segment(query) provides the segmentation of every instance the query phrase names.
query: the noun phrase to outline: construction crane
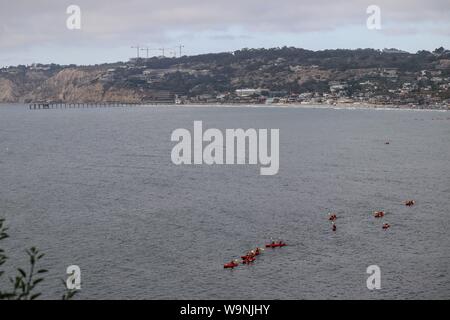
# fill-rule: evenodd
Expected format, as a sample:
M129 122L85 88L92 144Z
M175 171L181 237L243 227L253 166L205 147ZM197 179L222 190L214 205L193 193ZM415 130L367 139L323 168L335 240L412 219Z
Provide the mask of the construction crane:
M139 49L142 51L146 51L146 57L148 60L149 56L149 52L150 48L146 47L144 48Z
M139 50L146 51L146 57L148 60L149 56L149 51L157 50L161 50L159 49L153 49L148 47L144 47Z
M179 56L181 59L182 55L182 48L184 48L184 45L181 45L181 44L176 47L177 48L179 49Z
M138 45L134 46L130 46L132 47L130 48L137 49L137 57L139 60L139 52L141 47Z
M162 55L162 57L165 57L166 50L169 48L162 47L157 49L155 49L147 47L142 47L138 45L136 46L132 46L131 48L137 49L137 58L139 58L139 51L145 51L146 53L146 58L149 58L149 51L157 50L161 51ZM180 45L174 48L179 50L180 58L182 54L182 48L184 48L184 45ZM168 53L171 55L173 54L175 58L176 56L176 50L172 51L172 50Z

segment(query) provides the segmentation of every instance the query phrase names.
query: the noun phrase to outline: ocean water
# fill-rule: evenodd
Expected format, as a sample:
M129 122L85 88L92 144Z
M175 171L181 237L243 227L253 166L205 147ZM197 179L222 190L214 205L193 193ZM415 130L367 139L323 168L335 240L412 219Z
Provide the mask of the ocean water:
M450 299L450 112L395 110L356 110L309 108L245 107L143 107L51 110L28 110L25 105L2 105L0 110L0 216L6 218L11 238L0 242L10 257L8 268L26 265L24 249L36 244L46 255L41 264L51 270L40 287L47 299L59 298L63 291L62 282L68 265L76 264L81 268L82 288L77 297L83 299ZM261 176L256 165L175 166L171 161L171 132L178 128L193 129L193 120L202 120L204 128L280 128L280 170L276 176ZM281 249L266 250L253 265L224 270L223 264L252 248L263 245L270 237L284 239L289 245ZM368 290L366 267L377 264L381 269L381 290ZM338 213L337 232L333 233L326 214L331 211ZM380 220L372 217L374 210L386 210L386 216ZM416 199L416 206L406 207L402 202L407 199ZM385 221L392 227L385 231L381 227Z

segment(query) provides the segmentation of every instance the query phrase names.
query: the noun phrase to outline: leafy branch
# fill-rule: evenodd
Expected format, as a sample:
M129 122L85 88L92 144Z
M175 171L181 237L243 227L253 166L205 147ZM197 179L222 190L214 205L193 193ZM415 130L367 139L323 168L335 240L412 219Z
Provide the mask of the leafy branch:
M38 262L45 256L36 247L32 247L26 251L29 259L29 267L27 271L22 268L17 268L17 274L9 279L13 289L4 292L0 287L0 300L4 299L9 300L34 300L41 296L41 292L35 292L36 286L44 280L43 275L49 271L45 269L38 268ZM0 217L0 241L9 237L7 230L8 230L5 226L5 220ZM4 265L8 258L6 255L4 250L0 248L0 268ZM63 300L69 300L75 295L75 291L67 289L63 296ZM5 272L0 269L0 281Z

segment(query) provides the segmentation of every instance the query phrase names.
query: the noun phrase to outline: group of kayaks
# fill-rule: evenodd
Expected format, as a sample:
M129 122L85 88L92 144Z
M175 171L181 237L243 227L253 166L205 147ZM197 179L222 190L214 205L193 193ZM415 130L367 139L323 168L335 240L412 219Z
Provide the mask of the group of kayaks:
M250 264L256 260L256 257L260 255L264 250L264 248L257 247L256 249L249 251L245 255L241 256L241 260L235 259L228 263L224 264L224 269L232 269L236 267L240 264ZM276 248L283 247L287 245L284 241L272 241L266 245L265 243L265 248ZM328 220L331 221L332 227L332 231L336 232L337 228L335 223L338 217L336 213L329 212L328 216ZM374 211L372 215L376 218L382 218L386 215L384 211ZM415 205L415 200L407 200L403 203L409 207ZM391 227L389 223L385 223L382 225L382 229L385 230L389 229Z
M337 229L335 222L337 219L337 215L334 213L329 213L328 216L328 220L331 221L332 225L332 231L334 231L334 233ZM385 212L383 211L375 211L374 210L373 215L375 218L382 218L385 216ZM403 203L407 206L410 207L414 205L415 205L415 200L407 200ZM389 223L385 223L382 225L382 229L385 230L386 230L390 228L390 224Z
M385 216L385 212L383 211L375 211L373 214L375 218L383 218ZM385 230L389 229L390 228L390 224L389 223L385 223L382 225L382 229Z
M241 260L237 259L235 259L228 263L224 264L224 268L227 269L232 269L236 267L240 264L246 264L246 265L250 264L256 260L256 257L263 253L264 249L265 248L258 247L257 248L252 250L248 251L245 255L241 256ZM272 248L283 247L287 245L285 242L281 241L273 241L265 245L266 248Z
M385 216L385 212L383 211L375 211L374 213L374 217L377 218L382 218ZM415 200L407 200L403 203L407 206L410 207L414 205L415 204ZM389 229L390 228L390 224L389 223L385 223L382 225L382 229L385 230Z
M328 220L331 221L332 226L332 230L334 233L337 229L337 225L336 227L335 221L337 220L337 214L335 213L329 213L328 216Z

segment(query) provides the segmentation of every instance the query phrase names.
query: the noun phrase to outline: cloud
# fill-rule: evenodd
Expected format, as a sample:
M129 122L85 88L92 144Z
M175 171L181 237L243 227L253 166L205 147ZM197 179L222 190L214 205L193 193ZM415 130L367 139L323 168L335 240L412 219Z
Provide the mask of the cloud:
M252 39L252 37L248 35L244 35L226 34L216 34L209 36L209 39L218 41L231 40L246 39L244 40Z
M425 49L430 50L450 43L450 0L440 0L279 0L123 0L0 0L0 66L38 62L67 64L74 63L89 64L127 60L136 53L129 46L139 44L153 48L172 47L182 42L185 46L183 54L229 51L245 47L272 47L289 45L313 49L370 47L374 48L395 47L410 51ZM366 29L367 7L374 4L381 8L382 30L370 31ZM74 4L81 7L81 30L70 30L66 29L67 7ZM150 54L158 54L158 50Z
M205 1L201 0L171 0L159 1L131 0L127 1L107 0L38 0L34 1L16 0L0 4L0 48L5 49L20 48L36 45L84 45L117 46L138 42L160 43L170 38L171 34L179 32L190 33L210 32L217 33L217 37L234 37L226 31L233 28L239 28L246 33L302 33L326 31L352 26L364 26L367 18L366 9L374 1L348 0L317 0L313 1L293 0L264 1L250 0ZM403 32L433 32L435 28L424 30L420 29L420 24L441 23L449 27L450 15L450 0L398 0L394 1L378 0L376 5L380 6L385 33L389 34L390 26L394 35ZM82 13L82 30L67 30L66 25L66 8L71 4L80 5ZM410 23L418 26L411 28Z

